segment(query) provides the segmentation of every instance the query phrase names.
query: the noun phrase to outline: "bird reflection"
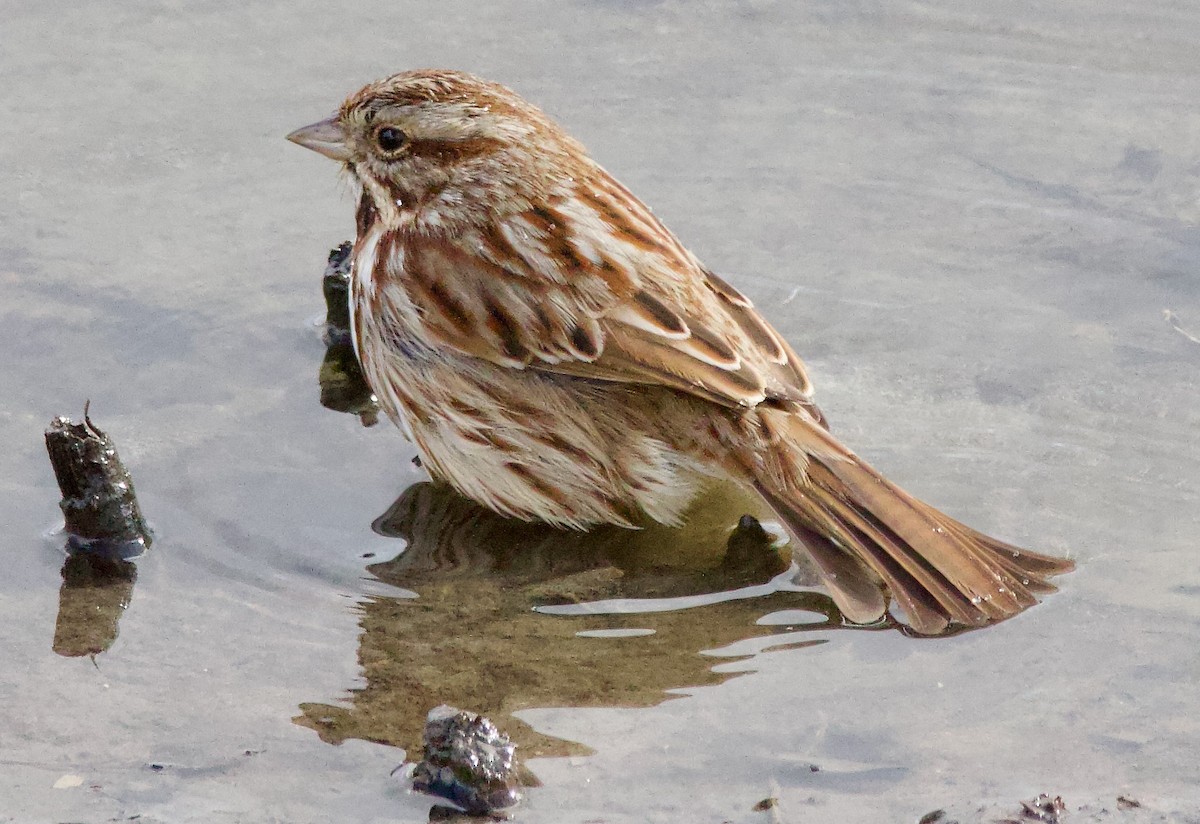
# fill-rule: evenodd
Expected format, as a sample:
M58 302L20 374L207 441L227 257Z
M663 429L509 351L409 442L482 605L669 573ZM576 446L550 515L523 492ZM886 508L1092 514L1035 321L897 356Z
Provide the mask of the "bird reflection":
M407 548L392 560L367 567L377 579L415 593L415 597L371 597L361 604L360 661L367 684L351 693L349 705L305 704L297 720L333 743L353 738L391 744L417 754L427 710L444 703L489 716L519 744L522 756L582 754L586 748L538 733L511 714L532 707L648 707L670 698L666 690L719 683L739 673L712 672L713 664L767 648L806 646L822 642L803 633L845 626L830 598L796 585L807 571L790 566L790 548L777 546L754 518L756 504L721 486L698 498L682 530L652 525L638 531L607 527L578 533L504 518L439 485L421 482L411 487L373 524L377 533L405 539ZM789 626L759 620L784 610L809 616ZM896 627L890 618L872 628Z

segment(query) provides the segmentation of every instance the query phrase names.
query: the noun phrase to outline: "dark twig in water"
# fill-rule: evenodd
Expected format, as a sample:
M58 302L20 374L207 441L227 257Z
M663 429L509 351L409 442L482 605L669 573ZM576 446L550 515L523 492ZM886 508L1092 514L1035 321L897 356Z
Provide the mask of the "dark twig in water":
M1046 824L1060 824L1064 819L1066 811L1066 805L1060 796L1053 797L1048 794L1042 793L1030 802L1020 801L1022 810L1018 817L1000 820L997 824L1030 824L1034 822L1042 822Z
M767 813L768 824L783 824L784 820L781 812L779 795L781 795L781 790L777 782L773 778L771 781L771 795L754 805L753 811Z
M323 293L325 298L327 311L326 320L326 341L332 343L340 338L348 342L351 334L349 305L351 257L352 243L347 241L330 251L327 265L323 278Z
M374 425L378 419L378 404L366 382L353 348L349 305L350 297L351 243L347 241L330 251L322 284L327 310L324 335L327 351L319 373L319 381L321 389L320 402L326 408L359 416L364 426Z
M91 421L86 404L83 423L76 423L65 417L54 418L45 434L46 446L63 497L60 503L72 549L96 551L114 557L127 559L138 555L152 543L151 533L140 511L130 474L122 464L112 440Z

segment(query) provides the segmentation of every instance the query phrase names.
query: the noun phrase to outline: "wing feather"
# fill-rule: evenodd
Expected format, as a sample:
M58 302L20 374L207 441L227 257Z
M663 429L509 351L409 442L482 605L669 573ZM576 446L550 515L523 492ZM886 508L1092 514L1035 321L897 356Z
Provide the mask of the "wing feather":
M403 271L380 272L400 282L411 303L424 336L432 342L509 367L529 368L601 380L669 386L729 406L753 406L768 398L807 402L812 389L800 359L739 291L701 266L639 200L601 171L604 179L591 186L586 197L559 196L548 205L532 206L489 229L448 236L410 234L401 238Z

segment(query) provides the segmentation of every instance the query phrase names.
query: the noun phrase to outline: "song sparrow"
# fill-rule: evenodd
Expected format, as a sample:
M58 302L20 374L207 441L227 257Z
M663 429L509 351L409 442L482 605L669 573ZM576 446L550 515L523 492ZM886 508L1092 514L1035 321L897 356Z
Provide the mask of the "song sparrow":
M869 622L884 615L891 592L915 632L934 635L951 624L976 625L1012 616L1055 588L1045 579L1073 568L1071 561L1030 553L976 532L898 489L832 436L811 397L812 387L800 359L743 294L703 266L649 210L544 113L501 85L452 70L409 71L371 84L347 98L334 116L291 133L288 139L340 162L361 187L351 289L354 344L366 377L384 410L413 439L430 474L501 514L577 528L599 523L633 526L646 517L675 525L705 475L732 479L759 493L813 559L840 610L853 622Z

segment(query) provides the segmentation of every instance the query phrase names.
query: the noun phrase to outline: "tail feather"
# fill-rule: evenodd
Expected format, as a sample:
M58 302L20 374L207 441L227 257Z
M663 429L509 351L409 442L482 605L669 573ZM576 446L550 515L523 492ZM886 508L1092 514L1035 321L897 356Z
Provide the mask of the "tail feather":
M797 416L792 431L809 443L790 438L778 447L800 449L805 456L806 480L802 487L760 479L755 483L758 491L797 539L808 549L839 607L850 620L862 623L880 618L887 607L878 583L884 582L914 630L922 634L939 634L951 624L975 626L1008 618L1037 603L1037 595L1056 591L1045 578L1072 570L1072 561L1032 553L977 532L907 494L828 435Z
M789 520L785 514L787 507L782 501L775 501L769 492L761 488L760 493L780 515L789 531L804 546L843 614L854 623L869 623L881 617L888 606L878 575L859 557L841 550L816 530L795 519Z

